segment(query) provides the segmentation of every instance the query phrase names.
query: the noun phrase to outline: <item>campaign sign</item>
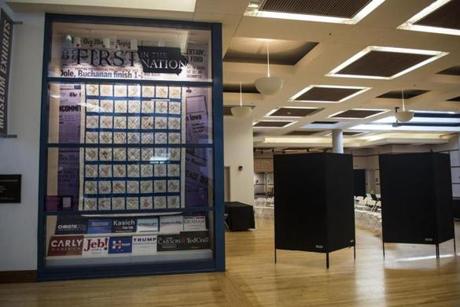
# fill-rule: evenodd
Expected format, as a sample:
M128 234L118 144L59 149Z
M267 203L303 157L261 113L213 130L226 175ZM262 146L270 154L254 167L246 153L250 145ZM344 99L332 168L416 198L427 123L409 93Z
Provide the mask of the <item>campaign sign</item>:
M158 235L157 240L158 238L157 250L160 251L171 251L180 250L181 244L181 238L179 234L175 234L177 235Z
M55 234L60 234L58 235L67 234L85 234L87 231L87 220L85 217L79 216L66 215L62 215L57 217L57 221L56 225Z
M188 59L183 55L182 56L180 48L167 47L145 46L138 46L138 55L143 68L143 72L148 73L168 73L175 74L179 75L182 71L182 69L186 67L188 63Z
M189 250L190 249L208 249L210 245L209 242L209 236L207 231L195 231L191 232L183 232L180 234L181 240L181 249Z
M186 216L183 218L184 224L184 231L203 231L207 230L206 225L206 220L205 216Z
M136 219L134 218L115 218L113 219L112 220L112 232L114 233L118 233L135 232L136 230Z
M153 254L157 252L157 236L155 235L137 235L132 237L132 253L135 255L148 255Z
M161 216L160 219L160 232L163 233L169 233L173 234L176 233L180 233L183 229L183 216Z
M83 247L83 256L96 256L107 255L108 251L109 237L85 237Z
M107 233L111 233L112 226L112 222L111 219L90 219L89 218L88 223L87 233L90 234Z
M141 233L146 232L158 232L159 230L159 218L157 217L154 217L150 218L138 218L137 223L137 232Z
M110 237L109 242L109 254L113 254L130 253L132 252L132 237Z
M82 255L83 244L84 238L83 236L52 236L49 243L48 252L48 256L69 256L78 255L78 256Z

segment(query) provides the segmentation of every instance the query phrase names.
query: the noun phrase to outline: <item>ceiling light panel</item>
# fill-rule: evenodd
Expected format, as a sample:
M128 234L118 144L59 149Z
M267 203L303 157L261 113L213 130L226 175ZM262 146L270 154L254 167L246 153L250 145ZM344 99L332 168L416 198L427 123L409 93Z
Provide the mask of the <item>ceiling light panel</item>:
M377 79L390 80L398 77L418 68L428 64L448 54L447 52L427 50L390 47L370 46L356 54L332 70L326 76L337 77L354 78Z
M283 121L267 120L263 120L255 123L253 125L254 128L285 128L297 122L293 121Z
M460 20L459 16L460 6L460 1L456 0L436 0L428 6L401 25L397 28L399 29L416 31L452 35L460 35Z
M365 92L371 88L365 87L342 86L328 85L310 85L289 98L290 101L301 102L326 103L339 103L345 101Z
M375 109L352 109L345 111L341 111L330 116L329 115L330 118L351 119L364 119L379 115L380 114L387 112L387 110Z
M320 111L324 109L320 108L298 107L282 107L273 110L269 112L266 116L269 117L276 117L278 118L283 117L290 118L297 117L299 118L311 115Z
M258 0L251 1L245 14L247 16L296 20L305 21L350 24L356 24L383 3L385 0L323 0L319 1L305 0L293 0L289 1L283 0Z

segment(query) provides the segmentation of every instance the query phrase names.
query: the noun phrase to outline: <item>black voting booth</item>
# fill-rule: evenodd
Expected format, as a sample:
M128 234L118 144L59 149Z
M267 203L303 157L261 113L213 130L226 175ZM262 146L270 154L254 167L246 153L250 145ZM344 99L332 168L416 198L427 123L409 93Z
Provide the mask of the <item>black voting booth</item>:
M276 262L276 249L293 250L326 253L326 266L329 267L329 252L349 247L355 247L354 201L353 196L353 164L351 155L327 153L274 155L274 185L275 191L274 195L275 209L275 264Z
M412 153L410 154L387 154L379 156L382 203L382 229L383 253L385 257L385 243L435 244L436 248L436 255L439 259L439 244L454 238L454 251L455 249L455 239L453 215L450 159L448 154L434 153Z

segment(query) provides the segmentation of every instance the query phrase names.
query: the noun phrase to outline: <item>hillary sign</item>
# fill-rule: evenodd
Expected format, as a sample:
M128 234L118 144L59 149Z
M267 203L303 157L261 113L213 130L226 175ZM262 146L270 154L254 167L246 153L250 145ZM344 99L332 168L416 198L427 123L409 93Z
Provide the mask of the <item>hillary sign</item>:
M0 18L0 135L7 135L7 109L8 99L9 77L12 37L13 22L5 12L1 9Z

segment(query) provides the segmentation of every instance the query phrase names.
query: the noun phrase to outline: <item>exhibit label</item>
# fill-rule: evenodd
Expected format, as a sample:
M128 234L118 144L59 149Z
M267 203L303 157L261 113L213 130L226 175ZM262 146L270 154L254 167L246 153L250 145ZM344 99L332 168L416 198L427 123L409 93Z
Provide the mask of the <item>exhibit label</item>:
M0 135L7 135L7 118L8 106L9 77L10 67L11 51L12 39L13 23L10 17L6 14L4 10L1 10L0 17Z

